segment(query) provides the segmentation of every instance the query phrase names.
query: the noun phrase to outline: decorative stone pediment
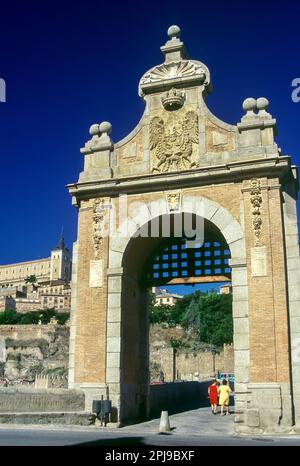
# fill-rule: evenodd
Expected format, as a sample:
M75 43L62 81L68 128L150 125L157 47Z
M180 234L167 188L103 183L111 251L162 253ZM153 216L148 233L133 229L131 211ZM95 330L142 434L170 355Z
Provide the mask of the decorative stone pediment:
M180 27L173 25L168 30L168 41L160 48L164 56L164 62L149 69L141 78L139 84L139 93L145 104L145 110L137 126L122 139L114 144L111 138L112 125L106 121L92 125L90 129L91 137L80 151L84 156L84 169L79 178L80 183L136 176L155 175L162 173L174 176L172 172L189 172L189 176L193 176L190 171L198 172L204 168L214 173L214 166L218 167L241 161L278 156L278 148L274 142L275 128L275 121L267 111L269 103L265 98L247 98L243 105L246 114L237 125L228 124L210 112L205 100L211 89L210 71L202 61L190 59L187 51L180 37Z
M141 96L148 92L153 92L153 89L162 85L174 84L179 81L186 86L193 83L199 85L203 84L208 85L210 81L210 76L208 68L202 62L191 60L182 60L180 61L161 64L154 67L149 71L144 74L139 83L139 95Z
M154 68L149 72L144 75L141 80L141 84L145 84L147 83L170 79L199 75L204 81L206 73L202 65L196 63L189 60L179 62L159 65Z

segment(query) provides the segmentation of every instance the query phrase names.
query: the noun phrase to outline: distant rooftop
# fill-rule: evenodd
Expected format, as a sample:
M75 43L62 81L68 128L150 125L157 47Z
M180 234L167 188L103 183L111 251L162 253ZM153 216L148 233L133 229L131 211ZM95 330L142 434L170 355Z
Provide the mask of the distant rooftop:
M180 299L184 297L175 293L169 292L168 290L164 289L159 289L158 292L155 292L156 298L169 297L174 297Z

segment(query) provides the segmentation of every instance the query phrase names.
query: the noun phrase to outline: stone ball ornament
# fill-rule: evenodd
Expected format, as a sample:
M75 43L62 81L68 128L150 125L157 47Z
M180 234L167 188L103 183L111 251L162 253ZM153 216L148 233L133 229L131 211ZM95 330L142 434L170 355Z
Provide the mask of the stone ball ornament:
M250 111L254 111L257 107L257 103L256 99L250 97L250 98L245 99L243 103L243 107L244 111L248 112Z
M170 38L179 38L180 36L180 31L181 33L180 27L176 25L173 25L169 27L167 33Z
M264 110L268 108L269 104L269 103L268 99L264 98L265 97L261 97L257 99L257 109L260 110Z
M112 130L112 124L109 122L105 121L101 123L100 122L99 129L99 130L101 134L103 133L110 134Z
M95 124L91 125L89 129L89 133L91 136L95 136L99 134L99 124Z

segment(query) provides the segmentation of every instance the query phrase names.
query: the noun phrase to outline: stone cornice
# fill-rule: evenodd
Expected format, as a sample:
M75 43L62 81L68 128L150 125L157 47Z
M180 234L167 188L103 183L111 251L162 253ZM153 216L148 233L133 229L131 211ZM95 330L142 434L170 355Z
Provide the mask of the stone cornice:
M87 199L93 196L115 196L119 194L137 194L178 188L179 183L181 189L196 186L202 186L222 183L239 182L253 176L277 177L281 178L286 176L289 172L291 168L291 158L288 156L280 156L282 157L258 158L252 160L232 162L227 164L204 167L185 171L157 174L152 174L123 177L80 183L68 184L67 188L70 194L78 200Z

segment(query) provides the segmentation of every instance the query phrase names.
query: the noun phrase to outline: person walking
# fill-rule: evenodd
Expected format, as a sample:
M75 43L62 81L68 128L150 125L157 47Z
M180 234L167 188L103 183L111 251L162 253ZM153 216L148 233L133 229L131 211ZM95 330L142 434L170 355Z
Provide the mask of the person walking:
M208 388L208 392L211 408L211 410L212 414L216 415L217 413L218 395L218 388L217 381L215 378L212 383Z
M221 407L221 416L225 415L224 410L224 405L226 410L226 415L229 415L229 402L231 390L230 387L229 387L226 379L223 379L222 384L219 388L218 390L219 396L219 404Z

